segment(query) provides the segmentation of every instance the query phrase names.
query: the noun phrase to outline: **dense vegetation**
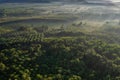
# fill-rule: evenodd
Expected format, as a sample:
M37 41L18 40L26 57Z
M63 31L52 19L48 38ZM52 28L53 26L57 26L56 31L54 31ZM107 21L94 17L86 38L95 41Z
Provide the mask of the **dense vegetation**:
M100 38L96 38L96 36L86 34L81 32L82 33L75 32L63 31L63 30L56 32L51 32L47 30L49 28L43 29L43 27L36 29L38 28L32 28L20 27L19 29L12 31L4 32L4 29L3 31L0 35L0 72L0 80L29 80L119 80L120 78L120 50L120 45L114 44L110 44L108 40L108 42L103 41L101 37Z
M0 80L120 80L120 26L120 21L115 19L119 17L119 13L108 13L103 13L99 14L99 12L93 14L90 8L88 8L87 12L79 12L80 6L76 5L72 6L68 5L58 4L61 6L56 6L56 4L29 4L24 3L22 5L18 3L11 3L13 4L8 4L5 7L4 4L1 4L0 9ZM105 21L101 22L102 20L107 19L113 19L113 16L116 21L112 26L110 21ZM98 11L92 6L93 10ZM72 13L77 11L79 13ZM38 0L43 2L44 0ZM62 8L59 11L58 8ZM76 0L74 1L80 1ZM27 1L29 0L24 0Z

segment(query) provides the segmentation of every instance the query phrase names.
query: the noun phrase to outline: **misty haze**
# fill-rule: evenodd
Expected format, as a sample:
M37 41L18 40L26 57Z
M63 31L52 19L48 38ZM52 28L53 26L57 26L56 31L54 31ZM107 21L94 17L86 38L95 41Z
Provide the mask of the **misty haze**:
M120 80L120 0L0 0L0 80Z

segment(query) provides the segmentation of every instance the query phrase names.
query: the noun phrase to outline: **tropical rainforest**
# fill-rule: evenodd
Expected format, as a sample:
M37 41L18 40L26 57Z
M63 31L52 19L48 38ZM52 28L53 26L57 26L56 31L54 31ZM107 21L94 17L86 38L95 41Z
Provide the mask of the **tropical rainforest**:
M71 4L71 3L52 2L50 3L0 3L0 80L120 80L120 20L120 12L118 6L110 5L94 5L90 4L78 3ZM108 6L110 7L108 10Z

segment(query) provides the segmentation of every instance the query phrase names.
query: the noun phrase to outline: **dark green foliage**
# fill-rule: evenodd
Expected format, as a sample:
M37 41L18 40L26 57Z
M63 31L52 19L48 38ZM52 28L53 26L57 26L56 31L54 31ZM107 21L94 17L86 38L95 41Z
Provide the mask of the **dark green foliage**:
M53 36L49 36L47 39L46 37L43 33L39 33L35 31L26 31L26 28L25 31L20 31L22 30L1 34L1 35L0 41L1 39L0 48L0 80L28 80L119 80L120 78L120 46L116 44L110 44L100 40L92 38L87 35L83 34L77 35L80 37L73 37L73 33L72 32L68 35L67 32L60 32L59 36L58 37L60 38L49 38ZM70 36L68 37L72 36L72 38L63 38L60 36L65 36L63 35Z

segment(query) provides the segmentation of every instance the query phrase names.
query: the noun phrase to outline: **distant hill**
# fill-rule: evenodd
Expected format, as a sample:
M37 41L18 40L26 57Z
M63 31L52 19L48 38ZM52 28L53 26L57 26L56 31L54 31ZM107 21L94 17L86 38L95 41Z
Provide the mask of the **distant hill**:
M67 2L71 3L82 2L86 4L93 5L100 5L113 6L114 4L115 3L111 2L111 0L0 0L0 3L44 3L55 2L59 1L60 2Z
M85 0L0 0L0 2L47 2L60 1L71 2L75 1L73 2L77 2L80 1L78 2L84 1L85 3Z
M0 2L6 3L8 2L12 3L10 2L19 2L17 3L22 2L49 2L51 0L0 0Z

